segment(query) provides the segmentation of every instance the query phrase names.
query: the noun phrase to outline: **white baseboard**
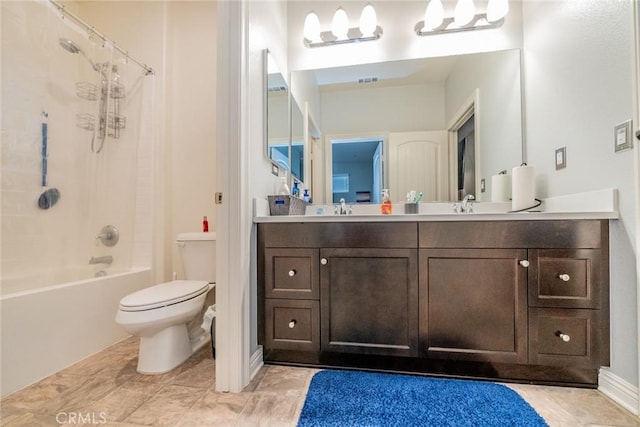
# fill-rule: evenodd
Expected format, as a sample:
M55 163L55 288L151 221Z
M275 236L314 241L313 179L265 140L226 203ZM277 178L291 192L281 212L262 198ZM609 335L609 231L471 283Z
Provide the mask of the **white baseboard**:
M610 398L618 404L635 415L640 415L639 410L640 406L639 397L639 388L629 383L625 380L612 373L608 368L601 368L599 374L598 385L598 390Z
M250 380L252 380L264 364L263 361L263 350L262 346L258 346L257 350L251 355L250 360Z

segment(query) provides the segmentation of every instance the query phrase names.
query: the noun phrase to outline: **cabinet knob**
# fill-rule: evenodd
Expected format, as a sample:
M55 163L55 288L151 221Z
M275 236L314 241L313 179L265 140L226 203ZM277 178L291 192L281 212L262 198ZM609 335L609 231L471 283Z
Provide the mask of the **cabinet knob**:
M568 334L565 334L559 331L555 334L561 339L565 342L569 342L571 338Z
M328 262L329 261L325 258L322 258L320 261L322 265L326 265Z
M570 276L567 274L561 274L558 276L562 281L567 282L570 280Z
M529 267L530 263L528 260L523 260L519 261L519 263L521 266L526 268Z
M296 275L296 270L292 269L290 270L289 270L288 274L291 278L292 277Z
M289 322L288 327L292 329L296 326L297 321L294 319Z

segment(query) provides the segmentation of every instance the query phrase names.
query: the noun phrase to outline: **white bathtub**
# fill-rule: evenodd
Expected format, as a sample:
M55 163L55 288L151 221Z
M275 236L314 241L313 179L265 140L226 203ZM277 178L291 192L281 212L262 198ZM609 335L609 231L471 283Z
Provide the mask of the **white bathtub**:
M153 284L153 277L150 268L116 273L107 271L107 276L74 281L0 296L1 332L1 372L0 393L5 396L38 381L119 341L128 336L126 332L116 324L114 320L120 299L130 293Z

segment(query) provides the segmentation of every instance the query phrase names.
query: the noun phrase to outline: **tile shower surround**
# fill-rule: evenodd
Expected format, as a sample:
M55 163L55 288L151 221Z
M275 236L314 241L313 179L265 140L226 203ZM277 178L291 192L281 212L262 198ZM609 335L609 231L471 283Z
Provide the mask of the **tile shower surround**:
M81 416L85 425L126 426L295 426L303 406L306 392L315 369L266 365L261 369L252 382L240 393L220 393L215 391L215 362L211 357L210 347L206 346L182 365L169 373L151 376L136 373L138 338L131 337L37 383L1 400L1 426L35 426L78 425ZM517 384L507 384L527 400L551 426L640 426L640 419L621 408L596 390Z

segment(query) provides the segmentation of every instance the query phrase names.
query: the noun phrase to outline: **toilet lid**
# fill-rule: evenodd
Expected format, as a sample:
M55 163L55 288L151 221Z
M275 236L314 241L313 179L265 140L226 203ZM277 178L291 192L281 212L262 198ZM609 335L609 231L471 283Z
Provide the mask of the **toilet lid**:
M152 309L166 306L178 303L198 296L209 290L209 283L206 281L182 280L175 280L177 281L168 282L146 288L133 293L123 298L120 302L120 308L124 311L139 311Z

